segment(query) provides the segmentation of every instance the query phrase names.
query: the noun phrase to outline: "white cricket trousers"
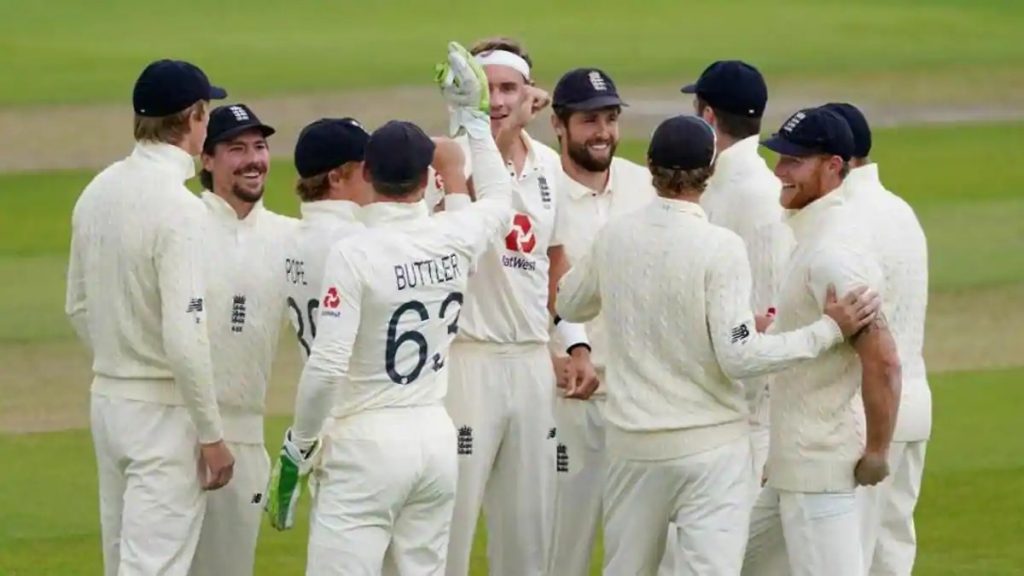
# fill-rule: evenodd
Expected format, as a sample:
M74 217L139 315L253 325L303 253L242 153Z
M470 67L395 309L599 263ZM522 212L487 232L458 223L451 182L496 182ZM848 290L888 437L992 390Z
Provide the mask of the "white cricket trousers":
M234 473L231 482L221 489L208 493L206 512L192 566L189 576L252 576L254 569L255 554L270 471L270 461L263 444L228 442L228 446L235 459Z
M439 405L426 407L390 408L368 411L340 419L329 419L324 427L322 459L314 471L315 493L311 522L306 575L312 576L368 576L381 574L385 553L390 546L393 565L402 576L443 575L457 480L457 464L453 448L456 442L454 427L444 408Z
M862 543L864 547L864 563L867 576L909 576L912 572L916 554L916 534L914 522L914 512L920 491L927 441L912 442L892 442L889 454L890 476L877 486L858 488L860 508Z
M744 562L743 575L780 576L788 574L794 576L863 576L863 564L857 496L854 492L820 493L803 493L782 491L766 486L762 491L754 512L762 530L759 539L751 539Z
M669 523L674 523L676 533L671 540L677 548L674 553L676 560L674 574L682 576L733 576L739 574L747 535L752 474L751 446L749 436L745 435L720 447L680 458L660 461L634 461L610 455L604 502L604 574L611 576L630 575L647 576L656 574L665 553Z
M752 464L752 475L750 504L752 508L751 531L748 537L748 546L745 554L750 554L750 545L756 527L754 515L759 511L755 508L761 489L763 476L768 453L770 430L765 426L759 426L752 424L750 436ZM673 576L675 572L675 566L677 562L675 550L679 547L671 546L666 546L666 552L658 572L659 576ZM776 576L784 576L788 571L787 560L784 554L779 554L780 560L784 570ZM670 527L669 535L670 541L674 533L674 529ZM782 542L780 534L778 542Z
M607 469L605 442L604 396L588 400L568 399L559 396L555 403L556 437L556 482L554 504L554 528L548 572L549 576L585 576L590 574L590 564L597 532L602 519L604 482Z
M104 569L105 576L184 576L188 574L199 537L207 502L198 474L200 456L197 432L185 407L102 396L94 393L91 397L91 426L97 462Z
M447 575L466 576L479 512L482 503L488 530L487 557L491 576L532 576L545 574L551 535L555 467L553 406L555 393L555 375L547 347L542 344L505 345L457 342L452 346L449 361L449 386L446 404L458 431L459 482L449 548Z

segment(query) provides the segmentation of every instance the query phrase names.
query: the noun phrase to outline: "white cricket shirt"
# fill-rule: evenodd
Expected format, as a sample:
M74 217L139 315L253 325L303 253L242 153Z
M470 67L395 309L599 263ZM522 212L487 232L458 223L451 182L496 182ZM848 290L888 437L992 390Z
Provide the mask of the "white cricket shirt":
M187 407L202 443L210 443L222 438L222 426L215 395L207 328L206 289L203 270L203 228L206 215L203 203L183 185L195 172L194 159L182 149L169 144L137 143L131 155L101 171L87 186L76 203L72 217L72 241L68 275L66 310L76 330L93 351L93 394Z
M561 238L570 264L581 260L590 250L599 230L610 220L635 211L647 205L657 196L651 182L650 172L644 167L617 156L611 162L608 182L603 190L595 191L575 180L562 170L557 184ZM605 369L607 350L611 344L607 338L602 315L598 315L585 326L591 349L591 360L597 369ZM564 343L559 343L559 351L565 351ZM603 381L599 392L604 393Z
M363 220L368 227L343 239L331 249L326 266L317 337L299 385L294 434L298 442L307 443L317 436L328 411L337 419L372 409L441 405L447 389L445 366L450 345L461 326L469 269L485 250L489 241L504 229L511 215L511 185L493 140L471 141L479 173L474 176L480 199L470 206L429 217L427 203L375 203L363 208Z
M557 228L557 184L561 171L560 159L556 151L522 133L528 152L522 173L517 176L511 166L504 167L513 177L513 205L515 212L502 232L493 239L488 250L480 259L470 280L460 321L459 340L506 344L547 343L550 315L548 311L549 269L548 248L562 243ZM428 202L436 200L443 192L439 191L437 179L431 178L427 193ZM467 137L456 139L465 148L467 176L473 172L472 160L468 150Z
M844 343L803 364L777 374L771 383L770 406L770 446L767 466L768 484L779 490L808 493L849 491L855 488L854 467L862 454L866 431L864 413L860 392L862 375L859 358L852 346ZM797 243L779 291L778 312L772 330L791 330L817 318L824 306L828 284L834 285L839 297L860 286L867 286L881 296L884 304L888 297L882 273L869 244L870 232L861 227L858 216L844 201L841 190L836 190L789 216L787 222L792 229Z
M239 219L234 209L221 197L205 190L202 196L208 215L204 260L206 268L208 319L215 387L224 425L225 439L232 442L262 444L266 391L285 313L285 277L280 273L286 250L299 221L268 211L259 201L244 219Z
M286 302L291 325L297 340L303 365L308 358L316 332L326 259L332 246L341 239L365 228L358 216L360 209L358 204L345 200L320 200L300 204L301 222L284 258L283 266L286 288Z
M759 136L755 135L738 141L718 154L714 173L699 201L710 222L733 231L743 240L750 262L753 283L751 305L756 314L765 314L769 308L776 305L776 289L793 245L792 233L783 223L783 210L780 203L781 183L758 153ZM768 406L767 393L768 377L745 382L754 424L760 426L768 425Z
M895 441L907 442L928 440L931 429L931 396L923 355L925 321L928 297L928 255L925 234L913 210L905 201L884 188L879 179L877 163L852 169L846 179L843 192L850 206L857 212L859 220L869 229L873 248L885 278L887 297L883 309L890 329L897 345L902 370L902 394L894 437Z
M607 358L608 397L605 409L608 449L621 458L648 460L675 458L723 445L748 433L748 409L743 387L732 379L748 377L791 366L815 356L843 339L838 326L820 312L803 322L804 329L777 335L757 334L750 305L750 269L743 243L734 233L709 223L702 209L696 203L658 198L640 211L612 220L600 231L591 251L561 281L556 304L559 315L571 321L587 321L603 313L611 342L618 344L609 348Z

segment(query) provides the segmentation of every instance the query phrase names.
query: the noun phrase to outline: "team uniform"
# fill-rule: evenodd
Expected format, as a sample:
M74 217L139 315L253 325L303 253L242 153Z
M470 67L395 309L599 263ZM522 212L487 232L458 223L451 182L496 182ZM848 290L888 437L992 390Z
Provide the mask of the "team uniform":
M645 209L613 221L600 232L590 255L571 270L559 288L557 312L569 320L587 320L601 311L613 340L623 345L608 348L608 398L606 408L609 467L605 487L605 574L654 574L664 554L669 523L676 525L676 574L738 574L747 534L753 476L749 432L749 411L743 386L733 380L778 370L813 357L843 340L838 326L820 312L800 331L776 336L758 335L750 308L750 273L743 242L733 233L708 223L702 208L691 202L659 198Z
M554 471L554 423L552 409L556 381L547 347L550 316L548 309L548 248L562 243L557 234L557 178L561 171L559 154L523 133L528 155L521 174L513 174L513 214L478 261L469 283L449 364L449 391L445 403L458 431L459 482L448 555L448 575L465 576L468 572L473 538L482 502L488 525L488 557L491 574L542 574L545 568L551 530ZM474 168L467 162L468 173Z
M326 409L331 416L323 427L322 461L315 470L316 495L309 545L308 574L379 574L388 546L399 571L404 574L443 574L457 478L456 431L442 403L446 393L449 345L462 324L467 273L490 239L504 230L512 213L508 180L492 140L471 141L479 167L475 179L481 199L471 207L429 218L426 204L376 203L363 209L368 228L339 242L328 255L318 335L301 382L294 433L297 438L316 438Z
M595 536L602 514L602 497L606 464L604 406L607 349L612 345L607 338L603 319L599 316L585 325L591 348L591 359L602 383L591 398L585 401L558 397L555 402L557 479L554 504L554 532L548 573L568 576L588 574ZM557 187L564 246L569 262L576 262L588 254L599 230L610 220L642 208L656 197L649 170L622 158L613 158L608 182L604 190L597 192L581 184L562 172ZM564 355L564 345L555 350L553 337L553 352Z
M93 179L77 201L72 218L72 241L66 309L75 327L93 351L93 376L91 404L91 424L98 466L104 563L107 576L143 574L187 575L199 537L207 500L198 476L199 444L216 442L224 437L215 395L207 329L207 302L201 253L205 207L183 184L194 175L194 160L185 150L168 144L138 143L130 156L110 166Z
M767 485L757 502L770 529L782 534L791 575L800 576L827 574L862 576L863 566L855 492L854 469L863 452L865 439L865 417L860 397L861 373L858 356L850 345L842 345L809 362L776 375L770 394L770 446L767 467ZM867 286L888 300L887 283L867 240L870 232L858 225L856 213L847 206L840 189L820 198L787 219L797 243L779 291L779 312L772 329L788 330L807 322L823 306L828 284L834 285L840 294L861 286Z
M329 252L336 242L365 228L358 216L360 208L357 203L346 200L320 200L311 202L305 202L300 205L301 222L290 244L284 259L286 301L291 324L299 345L301 358L303 363L308 359L317 328L325 264Z
M931 429L931 395L922 352L928 292L927 244L924 233L912 209L906 202L884 188L879 179L877 163L852 169L846 180L842 192L859 221L869 228L873 248L885 277L888 293L883 309L898 349L902 371L902 394L894 436L889 455L890 476L877 486L858 488L866 573L872 575L910 576L914 564L916 545L913 512L919 495L926 448Z
M207 305L216 391L224 426L224 438L236 460L233 481L225 487L209 494L206 513L191 572L195 575L251 576L270 465L264 445L265 396L285 312L284 283L278 267L283 258L284 249L294 232L297 221L266 210L259 201L244 219L239 220L236 211L222 198L206 190L201 196L208 212L204 258L207 282Z

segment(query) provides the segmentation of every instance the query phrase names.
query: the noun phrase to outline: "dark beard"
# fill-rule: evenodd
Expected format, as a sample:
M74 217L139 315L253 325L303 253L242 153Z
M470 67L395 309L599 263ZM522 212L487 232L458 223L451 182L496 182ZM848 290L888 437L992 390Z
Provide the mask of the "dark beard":
M617 143L610 143L609 154L607 160L595 158L587 149L587 143L579 144L569 142L568 147L568 154L571 160L585 170L589 172L599 173L608 170L617 149Z
M251 193L236 185L233 187L232 194L241 200L248 203L255 203L261 199L264 193L264 187L260 187L255 193Z

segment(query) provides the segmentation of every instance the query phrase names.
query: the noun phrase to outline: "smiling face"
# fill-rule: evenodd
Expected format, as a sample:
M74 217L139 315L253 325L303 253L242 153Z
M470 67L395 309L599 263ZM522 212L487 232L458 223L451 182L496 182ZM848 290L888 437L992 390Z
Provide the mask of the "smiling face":
M564 123L559 122L560 126L556 126L563 148L573 162L583 169L590 172L603 172L608 169L614 157L619 141L619 130L618 119L622 109L617 106L588 111L573 112Z
M513 128L522 128L522 126L506 126L512 119L512 114L515 109L522 104L526 94L527 80L521 73L511 67L498 65L483 66L488 82L491 109L490 114L492 133L497 134L499 130Z
M801 209L830 192L841 180L839 173L842 167L842 160L837 156L817 155L803 157L780 155L774 170L775 175L781 180L783 185L779 202L784 208L796 210Z
M262 198L269 165L269 149L265 138L259 129L253 129L244 132L227 141L217 143L211 154L203 154L203 167L212 174L214 191L219 195L229 194L246 203L255 203Z

